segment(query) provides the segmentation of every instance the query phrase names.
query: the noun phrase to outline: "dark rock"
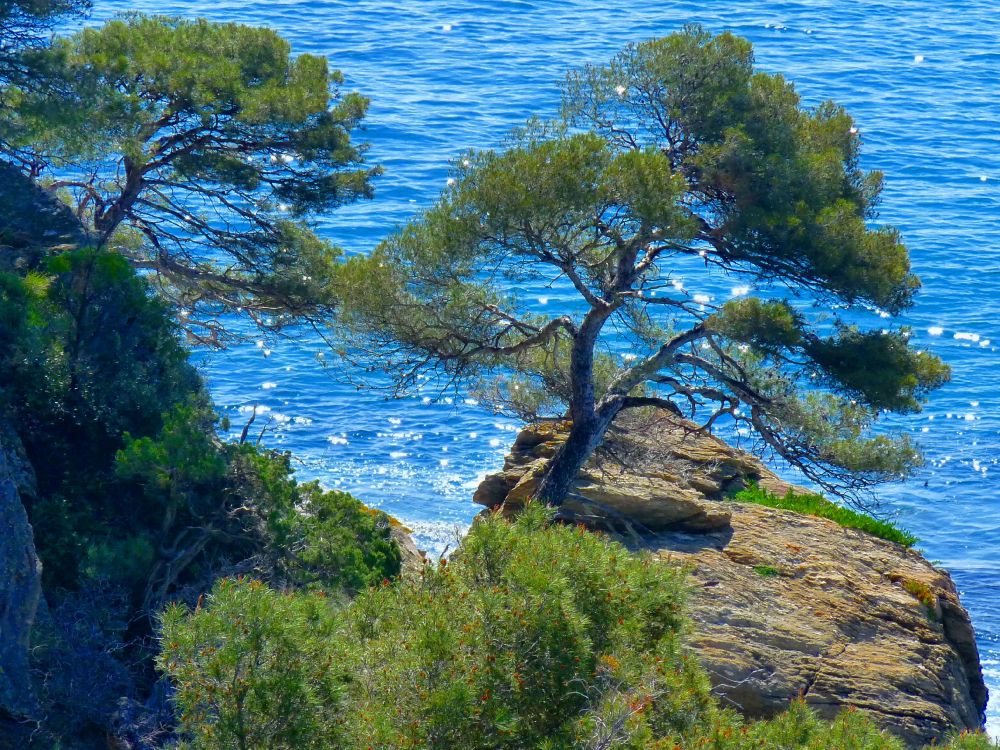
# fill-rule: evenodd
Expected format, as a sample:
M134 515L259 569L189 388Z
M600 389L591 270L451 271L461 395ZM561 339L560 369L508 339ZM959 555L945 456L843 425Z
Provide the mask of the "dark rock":
M21 497L35 495L35 477L30 465L25 458L19 440L12 431L0 422L0 712L12 717L30 717L37 708L31 685L28 659L31 630L41 594L41 566L35 551L32 529Z

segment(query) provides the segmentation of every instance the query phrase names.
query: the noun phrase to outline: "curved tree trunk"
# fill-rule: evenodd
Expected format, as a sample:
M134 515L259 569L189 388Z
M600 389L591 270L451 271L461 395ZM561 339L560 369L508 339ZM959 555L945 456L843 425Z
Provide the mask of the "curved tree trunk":
M553 507L562 505L583 465L601 443L607 430L619 410L616 409L605 414L597 413L590 420L574 420L568 438L552 458L537 493L537 499Z
M620 409L619 400L597 402L594 380L594 348L601 330L615 308L609 304L591 308L573 338L570 359L571 396L569 406L569 415L572 425L567 441L562 445L550 462L535 498L555 508L562 505L580 469L603 439L605 432Z

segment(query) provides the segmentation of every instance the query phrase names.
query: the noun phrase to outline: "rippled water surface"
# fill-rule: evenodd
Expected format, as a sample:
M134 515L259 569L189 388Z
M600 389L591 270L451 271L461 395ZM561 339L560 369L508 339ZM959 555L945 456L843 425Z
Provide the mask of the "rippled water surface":
M760 67L792 77L809 105L829 97L848 107L863 132L865 168L884 170L888 178L881 218L902 228L925 289L907 318L918 344L932 349L953 365L954 379L921 414L897 423L922 442L930 462L919 476L882 494L904 525L919 535L925 555L950 569L975 622L988 683L998 699L989 716L993 734L1000 734L1000 366L1000 7L992 0L748 2L707 3L636 0L623 4L591 0L394 0L272 0L268 2L205 2L201 0L96 0L95 20L129 9L271 25L292 41L296 51L326 54L345 75L348 86L372 97L366 135L373 159L386 167L375 201L339 211L321 222L322 230L351 252L366 252L393 227L433 200L447 179L448 162L466 148L491 146L528 115L554 113L565 68L605 60L626 42L667 34L692 20L741 34L754 42ZM300 475L342 487L408 521L428 548L439 549L478 511L469 498L480 476L498 467L517 427L458 397L454 402L422 397L392 402L334 381L317 366L318 341L246 347L212 356L205 365L216 402L240 425L254 402L271 409L271 443L292 450L301 461ZM689 289L725 299L730 285L688 279Z

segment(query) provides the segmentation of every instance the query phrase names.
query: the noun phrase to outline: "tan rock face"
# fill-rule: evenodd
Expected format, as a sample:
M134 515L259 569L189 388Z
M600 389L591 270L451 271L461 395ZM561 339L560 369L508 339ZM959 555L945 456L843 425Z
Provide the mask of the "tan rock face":
M870 713L879 723L915 747L942 737L950 731L981 728L986 697L972 626L949 576L911 550L819 518L724 499L752 480L781 495L790 489L758 461L665 416L627 423L585 467L573 491L581 496L567 504L575 518L599 527L631 530L622 541L691 570L689 609L693 622L690 644L708 670L721 699L752 717L766 717L781 711L798 695L827 717L850 705ZM475 495L477 502L510 514L522 506L560 442L565 424L525 429L518 438L502 472L486 479Z
M693 430L692 426L658 414L634 418L623 426L612 429L601 447L583 468L563 508L575 519L598 528L622 530L623 524L642 534L675 527L704 531L729 527L729 507L716 502L755 482L783 496L791 487L768 471L757 458L734 450L719 439ZM487 477L474 494L474 501L489 508L500 508L506 514L515 514L535 492L549 460L565 438L567 422L551 422L528 427L519 434L501 472Z

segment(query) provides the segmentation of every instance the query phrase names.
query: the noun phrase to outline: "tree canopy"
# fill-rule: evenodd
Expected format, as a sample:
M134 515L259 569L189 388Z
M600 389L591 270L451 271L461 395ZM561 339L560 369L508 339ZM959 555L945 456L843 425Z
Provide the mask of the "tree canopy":
M417 385L433 369L451 379L470 379L492 403L530 419L568 416L574 424L568 440L551 463L539 495L559 505L577 471L622 409L656 406L697 421L708 430L722 418L757 435L761 449L771 449L825 489L848 495L910 471L920 456L907 440L867 432L881 411L913 412L949 371L934 355L910 348L906 329L867 328L860 323L873 308L889 318L910 306L919 284L897 229L874 224L883 176L859 169L860 137L848 113L830 101L807 109L788 80L755 70L751 43L727 33L714 36L696 26L680 33L626 48L607 65L588 67L567 76L560 122L534 122L512 135L504 149L469 153L456 163L453 183L435 206L385 241L368 257L353 258L343 266L342 351L349 356L373 356L401 390ZM742 279L761 293L714 305L687 292L677 274L693 266ZM544 315L520 289L556 287L572 300Z
M246 314L258 327L274 332L289 322L326 317L330 310L329 268L338 251L312 231L306 222L310 216L372 194L371 180L380 170L364 165L364 147L350 140L366 112L367 100L357 93L338 93L343 76L318 55L291 55L290 45L273 31L236 24L131 15L56 40L50 48L25 54L25 63L68 92L64 97L8 87L17 105L4 115L21 137L7 155L25 170L68 192L79 218L89 227L98 246L109 246L129 258L136 267L150 270L155 287L179 309L187 332L200 342L222 346L234 333L223 321L226 314Z
M90 6L89 0L4 0L0 5L0 83L14 77L18 77L26 71L21 64L20 53L27 49L44 45L47 41L46 36L60 19L69 14L85 12Z

